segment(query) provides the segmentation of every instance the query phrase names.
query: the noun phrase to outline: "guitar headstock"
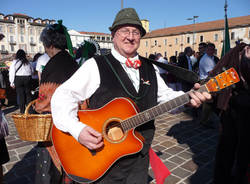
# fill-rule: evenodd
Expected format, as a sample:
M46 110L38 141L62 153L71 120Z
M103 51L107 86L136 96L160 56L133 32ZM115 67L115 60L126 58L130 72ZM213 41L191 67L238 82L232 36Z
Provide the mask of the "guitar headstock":
M208 91L209 92L216 92L221 90L236 83L240 81L240 79L237 73L234 68L231 68L219 74L218 75L211 79L205 84Z

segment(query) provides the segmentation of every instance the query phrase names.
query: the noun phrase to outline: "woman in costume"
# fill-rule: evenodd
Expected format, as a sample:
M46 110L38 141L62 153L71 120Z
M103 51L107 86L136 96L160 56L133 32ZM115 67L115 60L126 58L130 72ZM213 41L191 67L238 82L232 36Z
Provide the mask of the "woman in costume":
M46 53L49 55L50 59L46 65L42 73L41 78L39 90L39 96L36 102L35 106L35 110L39 113L50 113L50 101L53 94L56 88L70 77L78 68L77 63L73 60L72 53L72 45L66 27L62 25L62 21L58 21L58 24L48 25L42 32L40 38L45 48ZM35 182L37 184L62 183L62 176L60 172L60 167L57 160L53 155L53 150L51 142L39 142L37 150L37 166ZM66 50L67 48L72 55L70 55Z

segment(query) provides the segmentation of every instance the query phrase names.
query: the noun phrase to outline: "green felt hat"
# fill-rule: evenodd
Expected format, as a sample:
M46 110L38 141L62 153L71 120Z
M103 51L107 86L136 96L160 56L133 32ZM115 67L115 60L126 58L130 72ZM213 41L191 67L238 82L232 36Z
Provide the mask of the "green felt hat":
M131 8L125 8L121 10L117 13L117 14L113 23L111 27L109 27L109 30L112 31L116 31L117 28L123 25L131 25L135 26L139 29L141 33L141 37L143 37L146 33L145 29L144 29L140 20L137 13L136 13L135 9Z

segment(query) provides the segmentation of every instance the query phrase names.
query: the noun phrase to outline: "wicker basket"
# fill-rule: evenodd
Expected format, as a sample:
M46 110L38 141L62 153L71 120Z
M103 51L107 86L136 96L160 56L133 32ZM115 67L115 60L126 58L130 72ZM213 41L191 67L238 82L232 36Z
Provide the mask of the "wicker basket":
M18 133L21 139L27 141L50 141L51 139L50 133L52 126L52 115L50 114L28 114L28 109L29 111L30 106L36 102L36 100L30 102L26 108L24 114L13 114L12 117L16 127Z

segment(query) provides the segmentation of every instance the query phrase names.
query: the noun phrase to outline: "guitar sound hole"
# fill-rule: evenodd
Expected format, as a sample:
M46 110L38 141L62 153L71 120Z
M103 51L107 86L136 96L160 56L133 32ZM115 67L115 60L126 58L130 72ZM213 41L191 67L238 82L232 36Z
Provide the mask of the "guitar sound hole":
M121 140L123 138L124 134L124 133L121 126L120 122L112 121L111 123L110 121L106 127L106 134L109 139L116 142L117 141Z

